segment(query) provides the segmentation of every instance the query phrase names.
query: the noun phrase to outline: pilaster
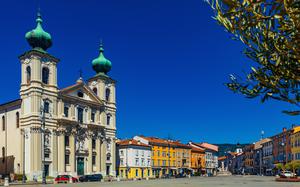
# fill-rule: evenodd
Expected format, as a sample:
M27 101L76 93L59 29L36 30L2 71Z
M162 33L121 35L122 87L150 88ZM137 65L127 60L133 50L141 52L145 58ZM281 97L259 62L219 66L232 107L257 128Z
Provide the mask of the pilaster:
M70 146L70 162L71 170L70 170L74 175L76 171L76 156L75 151L76 153L76 148L75 139L73 135L72 134L69 138Z
M93 169L92 160L93 151L92 146L92 138L88 138L87 140L88 144L88 152L89 150L87 165L87 173L92 173Z
M65 147L64 134L60 134L58 137L58 172L60 173L64 173L66 171L65 168Z
M101 163L100 163L101 161L101 146L100 139L97 139L96 142L96 171L97 173L101 172L101 167L100 169Z

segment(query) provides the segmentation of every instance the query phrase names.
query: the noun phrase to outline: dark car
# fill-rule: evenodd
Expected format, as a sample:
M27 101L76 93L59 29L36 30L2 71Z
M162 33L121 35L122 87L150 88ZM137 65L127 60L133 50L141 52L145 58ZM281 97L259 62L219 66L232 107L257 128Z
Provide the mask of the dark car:
M185 178L186 176L186 174L182 173L178 173L180 174L175 175L175 178Z
M104 177L100 174L94 174L92 175L86 175L79 177L79 181L82 182L88 182L97 181L101 181L103 178Z
M59 175L55 178L55 182L60 183L66 183L70 182L70 177L73 183L78 182L78 179L73 177L70 175Z

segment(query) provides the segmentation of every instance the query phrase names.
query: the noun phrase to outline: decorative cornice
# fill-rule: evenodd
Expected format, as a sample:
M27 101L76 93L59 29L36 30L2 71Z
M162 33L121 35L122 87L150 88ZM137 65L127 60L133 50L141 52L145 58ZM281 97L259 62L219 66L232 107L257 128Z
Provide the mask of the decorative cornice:
M58 63L61 60L47 53L42 52L37 50L31 49L33 50L30 50L26 52L19 56L20 61L21 60L25 58L28 58L28 56L33 57L31 56L36 56L42 58L46 58L44 57L48 58L54 62Z

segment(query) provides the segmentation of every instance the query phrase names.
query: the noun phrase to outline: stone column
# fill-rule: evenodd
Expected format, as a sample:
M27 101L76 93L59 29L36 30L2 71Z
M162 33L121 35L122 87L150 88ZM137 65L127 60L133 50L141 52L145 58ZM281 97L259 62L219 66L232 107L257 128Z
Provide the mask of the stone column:
M70 151L70 167L71 167L70 171L71 171L74 176L76 172L76 157L75 153L76 149L75 139L73 135L71 135L70 137L69 135Z
M25 128L24 128L22 129L21 128L21 142L20 149L21 147L20 151L21 149L21 155L20 153L21 158L20 161L21 159L20 166L20 174L24 173L23 172L24 164L25 164L24 155L25 157L24 152L24 144L25 146L24 141L25 143L24 134L22 134L26 132L22 132L22 130L25 130Z
M33 131L31 137L31 156L32 154L31 161L31 168L32 168L31 172L37 176L41 176L42 172L41 165L42 167L42 155L41 138L41 133L36 129L34 130Z
M106 141L101 141L101 159L100 157L101 161L101 172L103 175L104 177L106 174Z
M99 173L101 172L101 167L100 169L101 163L100 163L101 161L101 144L100 139L97 139L96 142L96 172Z
M65 171L65 142L64 140L65 136L64 134L60 134L58 137L58 172L60 173L64 173Z
M92 147L92 138L88 138L87 140L88 146L87 145L88 149L88 153L90 154L88 154L87 169L87 173L92 173L92 166L93 168L92 161L92 156L93 152Z
M112 163L111 168L111 174L115 176L116 174L116 166L115 168L116 164L115 166L116 162L116 148L114 140L112 138L111 143L112 141L111 146L111 159Z
M52 132L52 176L57 176L58 172L58 139L57 132L53 131Z

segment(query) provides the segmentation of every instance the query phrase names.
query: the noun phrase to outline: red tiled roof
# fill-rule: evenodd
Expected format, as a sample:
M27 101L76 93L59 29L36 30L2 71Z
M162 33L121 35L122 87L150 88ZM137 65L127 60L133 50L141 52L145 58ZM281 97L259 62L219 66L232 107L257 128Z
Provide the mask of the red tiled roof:
M205 143L197 143L191 142L192 144L198 147L205 148L203 149L208 149L213 151L218 152L218 146L204 142Z
M221 156L223 157L219 157L218 160L221 161L226 159L228 157L224 156Z
M119 144L117 145L124 146L131 145L145 147L150 147L152 146L142 143L139 141L132 139L128 139L126 140L122 140L116 143Z
M148 137L140 136L143 138L149 141L150 145L151 143L154 144L159 144L167 146L177 147L186 149L190 149L192 148L188 145L183 144L179 141L170 140L154 137Z
M198 152L205 153L205 149L199 148L193 147L195 146L189 146L192 148L192 152Z

